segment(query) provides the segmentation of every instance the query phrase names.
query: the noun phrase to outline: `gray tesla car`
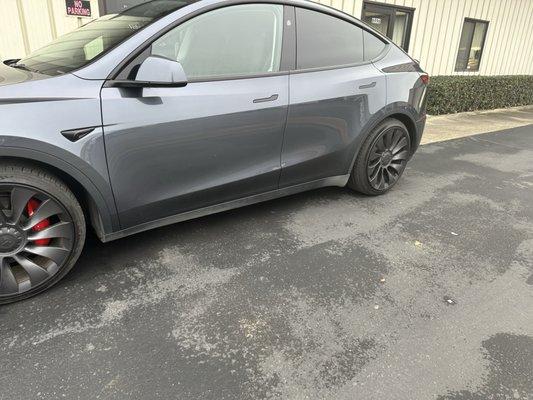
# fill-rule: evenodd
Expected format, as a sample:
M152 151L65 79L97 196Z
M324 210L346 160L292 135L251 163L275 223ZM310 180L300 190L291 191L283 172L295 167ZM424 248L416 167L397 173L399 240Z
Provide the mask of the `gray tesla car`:
M60 280L74 265L84 245L87 225L91 225L102 242L109 241L160 226L324 186L347 186L365 195L382 195L396 184L420 141L425 121L425 97L428 77L414 60L385 37L349 15L305 0L264 0L260 2L233 0L155 0L114 15L103 16L22 59L5 60L0 66L0 304L16 301L39 293Z

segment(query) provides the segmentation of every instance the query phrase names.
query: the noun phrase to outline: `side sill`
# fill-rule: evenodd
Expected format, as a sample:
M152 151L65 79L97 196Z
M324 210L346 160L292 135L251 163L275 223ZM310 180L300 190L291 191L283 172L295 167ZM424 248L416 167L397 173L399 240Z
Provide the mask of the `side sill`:
M102 242L107 242L115 240L138 233L160 227L225 211L286 196L323 187L332 186L344 187L347 183L350 175L343 175L325 178L306 183L296 185L267 192L206 207L190 211L148 222L119 231L110 234L106 234L101 237Z

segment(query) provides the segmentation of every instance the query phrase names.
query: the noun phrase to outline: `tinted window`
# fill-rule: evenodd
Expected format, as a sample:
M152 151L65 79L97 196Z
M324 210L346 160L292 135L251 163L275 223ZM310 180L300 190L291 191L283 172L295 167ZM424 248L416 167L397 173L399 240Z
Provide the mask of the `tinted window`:
M365 60L371 60L377 57L384 49L386 45L383 41L374 35L364 30L364 56Z
M120 14L107 15L85 25L78 29L63 36L46 46L32 53L18 63L47 75L57 75L69 72L82 67L87 64L94 58L108 51L131 36L137 31L153 21L189 4L193 1L165 0L156 0L146 4L131 8Z
M176 60L181 63L188 78L202 78L260 74L279 71L281 55L283 22L283 6L268 4L248 4L219 9L201 15L180 25L153 43L152 48L152 54L161 56Z
M338 66L349 64L358 63L363 61L363 30L355 25L329 15L305 9L297 8L296 13L297 41L297 68L301 69L321 67Z

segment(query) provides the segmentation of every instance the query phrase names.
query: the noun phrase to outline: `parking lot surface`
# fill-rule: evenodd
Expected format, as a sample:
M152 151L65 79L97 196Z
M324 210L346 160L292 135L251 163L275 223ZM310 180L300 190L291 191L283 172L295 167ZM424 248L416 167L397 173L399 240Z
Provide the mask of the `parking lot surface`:
M512 130L421 146L399 184L389 194L377 198L363 197L345 189L327 188L155 230L104 245L91 237L77 266L56 288L30 300L0 308L0 399L62 398L75 399L374 399L442 400L533 399L533 124Z

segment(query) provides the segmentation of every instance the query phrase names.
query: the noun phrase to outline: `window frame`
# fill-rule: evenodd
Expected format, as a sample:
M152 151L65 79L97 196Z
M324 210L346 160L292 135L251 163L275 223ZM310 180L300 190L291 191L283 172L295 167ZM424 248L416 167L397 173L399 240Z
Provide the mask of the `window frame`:
M128 74L150 55L150 50L152 43L176 27L185 22L200 15L217 9L245 4L275 4L284 6L284 22L282 42L282 53L280 71L256 75L239 75L209 79L189 80L189 83L243 79L248 79L272 76L277 76L300 73L347 68L369 64L383 58L391 47L390 39L374 31L365 24L347 15L342 14L338 11L320 9L324 6L309 4L302 4L294 5L290 1L284 2L277 0L260 0L253 3L241 0L237 0L225 5L216 4L204 7L176 20L162 29L138 46L136 50L118 64L109 75L104 86L113 86L115 81L131 81ZM350 23L374 36L384 42L385 46L382 52L376 57L370 60L359 63L338 66L301 69L296 69L296 55L297 49L295 7L302 8L321 13ZM289 19L291 24L286 24Z
M281 40L279 52L279 71L254 73L248 74L228 74L216 76L217 75L191 78L188 78L188 82L199 82L220 81L236 79L242 79L267 76L277 76L285 74L288 71L284 71L284 59L287 55L284 49L286 46L285 33L287 26L287 12L285 4L271 3L254 2L252 3L232 4L225 7L220 7L195 16L195 17L181 23L158 38L151 42L149 47L151 56L161 56L159 55L154 55L152 49L154 44L160 39L180 26L194 19L225 8L260 5L275 6L281 8Z
M324 10L317 9L312 7L307 7L303 5L290 6L294 9L294 19L296 27L295 32L295 38L294 36L296 51L294 54L294 62L295 68L290 73L302 73L322 71L356 67L370 64L384 57L390 48L390 43L379 35L371 30L363 23L346 18L343 16L335 15ZM364 31L365 31L374 36L385 44L384 48L378 56L370 60L364 60L360 62L339 65L320 67L306 68L296 69L297 51L298 46L297 43L297 30L298 30L296 18L296 8L299 8L308 10L327 15L327 16L332 17L351 24ZM364 34L363 36L363 45L364 47ZM365 53L363 48L363 58Z
M292 68L295 61L295 38L296 32L294 23L288 25L287 20L292 16L291 12L293 7L286 4L274 1L266 1L248 2L236 1L236 2L222 5L217 4L198 10L178 19L165 27L144 42L139 47L120 63L115 68L109 75L106 81L106 86L113 86L113 81L133 81L130 75L145 59L151 55L151 48L153 43L180 25L201 15L217 10L230 7L243 5L266 4L283 6L283 25L280 67L279 71L258 74L230 75L217 77L199 78L190 78L187 83L192 83L233 80L238 79L249 79L263 77L287 75ZM291 20L294 21L293 15Z
M457 49L454 70L456 72L479 72L480 70L482 58L490 21L478 19L467 17L465 17L463 21L461 32ZM474 24L474 28L472 32L472 36L469 41L467 48L469 49L467 54L469 55L471 51L475 32L476 24L480 23L485 25L485 30L482 39L478 65L476 69L467 69L469 57L467 59L466 67L463 69L458 68L458 60L460 48L460 44L462 35L466 22L470 22Z
M298 28L297 13L297 9L302 9L323 14L327 16L332 18L336 18L342 21L350 23L350 22L332 15L328 13L320 11L305 7L294 6L294 19L296 28L295 33L296 51L294 55L295 61L295 68L293 72L308 72L334 69L345 68L367 64L371 61L364 60L364 38L362 32L362 43L363 47L362 51L363 57L363 61L354 63L332 65L332 66L311 67L307 68L298 68ZM362 29L362 27L352 23L352 25L356 26L357 28Z
M369 8L379 12L383 12L389 15L390 20L389 25L387 28L387 38L392 41L391 35L392 36L396 15L396 11L405 12L408 16L408 20L407 27L405 33L406 38L404 43L405 47L398 45L397 46L401 48L406 52L408 52L409 48L412 30L412 26L414 17L415 8L410 7L372 1L364 0L362 8L361 20L363 21L365 10Z

